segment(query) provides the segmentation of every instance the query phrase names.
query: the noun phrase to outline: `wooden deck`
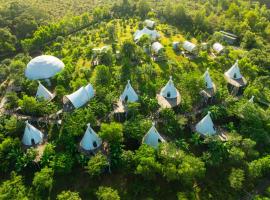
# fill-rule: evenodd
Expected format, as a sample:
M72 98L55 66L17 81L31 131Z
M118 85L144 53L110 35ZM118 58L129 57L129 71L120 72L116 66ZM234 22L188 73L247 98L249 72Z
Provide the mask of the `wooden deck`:
M247 85L247 82L245 78L243 77L239 79L233 79L225 75L224 76L226 81L230 84L238 88L242 87Z
M43 143L45 144L38 145L36 148L37 152L37 155L34 161L37 162L39 162L40 161L42 157L47 144L47 142Z
M116 105L115 110L114 108L114 113L126 113L127 112L127 108L125 104L124 106L124 103L120 100L119 100Z
M216 88L215 84L213 84L213 88L209 88L211 89L207 88L205 89L200 92L201 95L206 98L210 98L214 96L216 92Z
M181 102L181 97L178 91L177 92L177 98L169 99L164 97L159 94L158 93L156 97L158 101L158 103L162 108L172 108L178 106Z

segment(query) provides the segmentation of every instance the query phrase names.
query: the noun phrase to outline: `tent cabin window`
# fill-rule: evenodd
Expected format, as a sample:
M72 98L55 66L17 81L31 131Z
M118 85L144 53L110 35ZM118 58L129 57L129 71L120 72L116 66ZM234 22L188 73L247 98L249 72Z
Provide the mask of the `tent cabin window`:
M124 101L127 102L128 100L128 96L126 94Z
M97 144L95 140L93 143L93 147L96 148L97 146Z
M161 141L162 140L158 139L158 143L161 143Z
M170 98L171 97L171 93L169 92L167 92L167 98Z
M31 145L34 146L35 145L35 141L32 137L31 141Z
M237 77L237 74L235 72L234 74L234 79L238 78Z

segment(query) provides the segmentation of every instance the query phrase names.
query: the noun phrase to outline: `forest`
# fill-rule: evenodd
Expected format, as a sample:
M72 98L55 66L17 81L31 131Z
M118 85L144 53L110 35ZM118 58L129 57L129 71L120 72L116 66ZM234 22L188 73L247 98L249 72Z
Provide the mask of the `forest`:
M43 200L47 199L66 200L168 200L270 200L270 4L268 0L117 0L0 0L0 200Z

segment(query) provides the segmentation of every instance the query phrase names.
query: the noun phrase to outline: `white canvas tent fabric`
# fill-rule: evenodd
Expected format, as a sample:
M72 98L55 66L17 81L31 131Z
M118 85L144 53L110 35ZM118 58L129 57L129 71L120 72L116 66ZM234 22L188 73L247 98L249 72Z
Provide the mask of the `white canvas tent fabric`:
M154 122L152 126L146 135L144 136L142 141L143 143L153 147L154 148L158 148L159 143L164 142L165 142L165 141L158 132L155 127L155 126Z
M224 49L223 45L222 45L219 43L215 43L213 46L214 51L218 53L222 52Z
M23 144L28 146L32 146L34 142L34 145L39 144L41 144L43 140L43 136L44 137L42 132L37 129L26 121L26 128L25 126L24 134L22 140Z
M183 48L187 51L191 53L195 51L197 47L196 45L188 41L185 41L183 44Z
M66 96L74 106L75 108L79 108L87 103L90 99L94 97L94 90L91 84L86 85L88 86L82 87L73 93L69 95L66 95Z
M130 83L130 80L128 80L128 82L126 86L124 91L120 97L120 99L121 101L134 102L138 101L139 97L138 99L138 96L133 88Z
M53 99L54 95L44 86L39 82L39 85L37 90L36 97L37 99L41 99L42 98L46 100L50 100Z
M208 113L198 124L197 122L196 128L195 126L197 132L204 135L212 135L216 134L216 130L215 130L213 122L210 115L212 113L208 112Z
M179 94L177 90L174 85L172 78L172 76L170 76L170 79L165 86L165 87L162 88L160 94L162 96L165 98L171 99L176 98L177 98L178 94Z
M149 28L154 28L155 24L155 21L153 21L148 19L144 21L145 25Z
M226 76L232 79L241 79L243 77L241 73L240 74L240 70L238 64L238 59L235 64L226 72L225 73Z
M204 79L206 86L208 89L212 89L213 87L213 83L209 73L208 68L206 72L205 71L203 78L204 76Z
M145 28L141 30L137 30L134 34L134 40L137 41L144 35L148 35L151 39L151 40L155 41L156 40L160 37L160 34L155 30L151 30L145 27Z
M52 77L59 72L65 67L64 63L59 59L53 56L47 55L44 55L33 58L29 63L28 63L25 71L25 75L28 79L32 80L47 79Z
M160 53L158 52L164 48L162 44L158 42L154 42L152 45L152 50L156 53Z
M100 147L102 143L102 141L99 137L91 127L89 123L87 126L87 129L80 143L80 145L83 149L87 151L91 151L96 149Z

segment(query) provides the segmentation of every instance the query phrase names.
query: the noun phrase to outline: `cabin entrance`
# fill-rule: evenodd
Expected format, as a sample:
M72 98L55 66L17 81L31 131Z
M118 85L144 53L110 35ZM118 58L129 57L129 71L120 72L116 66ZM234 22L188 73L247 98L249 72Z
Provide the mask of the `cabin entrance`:
M35 141L32 137L31 141L31 145L34 146L35 145Z
M167 98L170 98L171 97L171 93L169 91L167 94Z
M93 147L96 148L97 146L97 144L95 140L93 143Z
M126 94L124 101L127 102L128 100L128 96Z

